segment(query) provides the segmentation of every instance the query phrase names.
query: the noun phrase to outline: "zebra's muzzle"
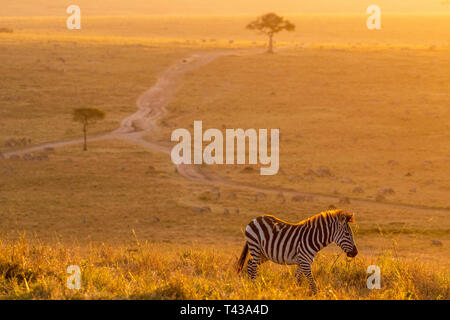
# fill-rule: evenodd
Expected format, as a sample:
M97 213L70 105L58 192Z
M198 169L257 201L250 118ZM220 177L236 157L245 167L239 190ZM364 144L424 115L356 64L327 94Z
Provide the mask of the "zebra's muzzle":
M352 250L353 251L348 252L347 255L348 257L353 258L358 254L358 251L356 246L354 246Z

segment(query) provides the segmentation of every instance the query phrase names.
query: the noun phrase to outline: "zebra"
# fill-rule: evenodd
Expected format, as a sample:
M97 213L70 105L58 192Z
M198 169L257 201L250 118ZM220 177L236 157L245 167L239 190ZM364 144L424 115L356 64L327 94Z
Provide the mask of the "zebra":
M279 264L298 265L295 276L300 284L302 274L306 276L313 294L317 293L316 285L311 270L311 265L317 253L329 244L335 242L349 257L354 258L358 252L349 223L354 222L353 214L340 210L328 210L295 224L289 223L270 215L266 215L255 218L247 225L245 232L246 242L238 262L237 269L238 274L242 271L249 252L250 258L247 265L248 276L253 280L256 278L258 266L268 260Z

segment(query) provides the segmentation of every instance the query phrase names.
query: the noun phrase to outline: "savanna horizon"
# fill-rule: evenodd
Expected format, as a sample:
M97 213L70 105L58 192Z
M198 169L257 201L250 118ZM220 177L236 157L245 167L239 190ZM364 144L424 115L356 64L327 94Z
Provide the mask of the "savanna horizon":
M0 17L0 27L13 28L13 34L0 33L0 73L0 153L7 154L0 162L0 295L5 298L24 299L280 299L449 299L450 244L448 150L449 83L450 25L447 14L386 15L380 33L367 31L364 12L360 14L282 15L296 23L298 31L275 36L275 55L264 54L267 39L244 28L255 15L210 17L181 16L86 16L81 32L64 29L66 16L25 18ZM297 285L293 268L266 263L255 283L235 274L234 267L243 246L245 226L255 217L268 213L295 223L330 208L342 208L355 214L354 232L360 255L353 261L342 256L333 264L341 251L334 244L320 253L313 267L318 286L318 295L310 295L307 282ZM280 172L272 178L261 177L253 165L198 166L193 169L174 167L167 150L171 149L170 133L177 128L192 128L193 120L203 120L204 128L280 128ZM121 127L121 121L136 112L136 100L176 65L184 66L190 58L207 59L219 52L220 56L177 76L164 116L155 119L155 128L148 132L142 118L132 123L137 133L143 131L142 139L129 139L122 135L106 136ZM44 143L82 139L81 126L71 120L73 108L94 107L106 111L106 118L88 128L88 138L107 136L97 141L88 140L88 152L82 152L82 144L53 145ZM65 288L66 268L74 263L82 268L82 290L75 292ZM378 263L382 268L382 290L368 290L366 267ZM31 139L29 145L9 144L23 139ZM37 151L25 151L37 145Z
M33 37L54 38L67 41L78 40L101 40L127 43L127 42L147 44L162 42L168 45L191 47L214 47L237 48L241 46L263 46L266 42L264 36L245 29L246 24L254 18L256 14L236 15L133 15L119 16L97 15L83 15L82 31L67 30L65 24L67 17L63 12L61 16L0 17L0 25L15 30L14 34L1 34L2 37L15 37L29 39ZM325 46L350 47L368 45L381 48L408 46L420 48L434 46L448 48L450 44L447 36L450 32L449 18L450 12L432 13L383 13L383 28L375 33L368 30L365 24L367 16L363 10L359 13L343 14L336 13L322 14L288 14L282 15L297 25L297 31L281 33L275 38L280 45L314 46L327 45Z

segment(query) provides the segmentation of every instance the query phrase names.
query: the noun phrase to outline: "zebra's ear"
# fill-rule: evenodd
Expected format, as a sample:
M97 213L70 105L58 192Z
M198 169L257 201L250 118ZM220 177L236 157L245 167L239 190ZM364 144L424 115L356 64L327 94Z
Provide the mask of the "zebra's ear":
M352 223L354 222L354 218L352 213L347 213L346 218L346 223Z

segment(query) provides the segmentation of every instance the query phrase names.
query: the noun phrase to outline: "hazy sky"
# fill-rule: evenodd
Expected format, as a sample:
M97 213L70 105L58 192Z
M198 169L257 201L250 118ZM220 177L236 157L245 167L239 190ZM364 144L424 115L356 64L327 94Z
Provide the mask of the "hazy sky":
M186 11L211 13L253 13L269 11L275 11L284 13L321 12L359 12L364 11L370 4L377 4L384 10L388 11L407 12L431 12L448 11L450 6L442 3L447 0L149 0L150 3L154 3L156 7L160 6L169 12L181 13Z
M424 13L429 12L450 12L450 0L1 0L0 9L0 16L9 15L56 15L65 14L64 9L71 4L76 4L90 14L100 15L117 14L141 14L145 15L152 14L258 14L270 11L286 14L293 13L340 13L347 12L362 13L371 4L379 5L384 12Z

